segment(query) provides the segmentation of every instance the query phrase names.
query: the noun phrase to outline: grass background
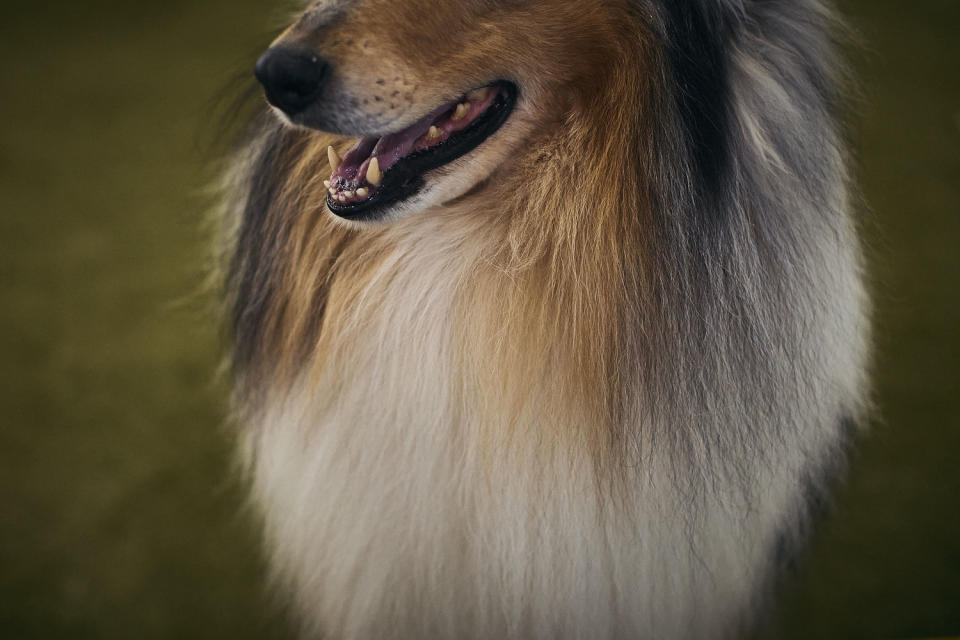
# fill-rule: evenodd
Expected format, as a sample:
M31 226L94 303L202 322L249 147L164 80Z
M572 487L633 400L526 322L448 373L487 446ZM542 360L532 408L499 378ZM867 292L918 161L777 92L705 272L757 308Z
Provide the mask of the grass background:
M49 0L6 7L0 29L0 422L0 638L290 638L284 617L265 594L256 537L231 469L230 436L222 427L226 391L214 381L220 343L198 291L208 249L202 188L213 174L210 168L211 101L233 73L249 69L279 16L273 3L238 0L139 2ZM960 1L845 0L841 4L867 46L855 56L865 94L854 130L860 184L872 211L866 224L877 303L877 386L882 418L861 443L832 513L822 523L799 573L785 588L769 636L779 638L844 637L900 638L960 634L960 254Z

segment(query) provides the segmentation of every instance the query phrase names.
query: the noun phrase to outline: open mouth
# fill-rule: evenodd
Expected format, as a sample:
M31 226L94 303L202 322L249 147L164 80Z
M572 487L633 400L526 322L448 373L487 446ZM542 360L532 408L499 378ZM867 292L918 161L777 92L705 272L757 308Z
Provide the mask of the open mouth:
M363 137L341 159L331 147L328 151L333 172L325 184L328 190L327 206L334 214L350 220L371 219L390 206L411 197L423 188L425 173L449 163L469 153L497 131L509 116L516 101L517 93L515 85L505 82L499 82L472 91L437 109L409 127L382 137Z

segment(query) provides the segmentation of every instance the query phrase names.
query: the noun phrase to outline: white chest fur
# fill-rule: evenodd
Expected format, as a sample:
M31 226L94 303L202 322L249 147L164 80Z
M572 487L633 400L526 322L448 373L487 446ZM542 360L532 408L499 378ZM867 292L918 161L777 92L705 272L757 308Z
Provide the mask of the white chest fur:
M318 370L275 398L248 431L255 498L264 511L268 544L279 580L291 588L308 630L337 638L531 638L711 637L736 625L770 572L770 553L779 534L801 514L800 483L808 458L826 454L832 445L835 425L826 426L833 400L824 400L787 440L740 462L754 482L748 491L703 456L702 467L679 472L712 475L715 492L693 497L676 481L678 475L666 458L646 457L643 468L629 470L626 492L613 491L587 451L551 440L548 434L565 430L564 419L534 395L520 412L504 416L495 401L472 397L463 371L459 370L457 331L453 321L457 291L476 265L440 241L410 242L386 258L336 327L343 339Z

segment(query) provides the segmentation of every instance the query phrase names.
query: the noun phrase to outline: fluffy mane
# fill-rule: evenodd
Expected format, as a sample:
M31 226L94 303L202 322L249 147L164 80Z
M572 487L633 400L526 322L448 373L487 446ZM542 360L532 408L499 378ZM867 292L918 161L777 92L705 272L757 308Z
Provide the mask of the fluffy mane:
M579 48L582 64L558 64L545 41L535 56L513 43L539 84L522 86L537 132L511 153L509 167L456 200L386 225L349 226L326 212L326 146L344 149L347 138L281 125L269 112L259 117L230 178L226 234L231 253L226 275L239 409L245 424L246 451L277 575L299 604L307 630L337 637L711 637L734 632L757 611L780 557L804 532L809 496L823 489L824 471L840 462L846 427L865 410L868 331L858 245L851 217L843 145L837 122L843 71L835 54L836 20L819 0L631 0L587 12L547 6L536 20L577 25L563 46Z

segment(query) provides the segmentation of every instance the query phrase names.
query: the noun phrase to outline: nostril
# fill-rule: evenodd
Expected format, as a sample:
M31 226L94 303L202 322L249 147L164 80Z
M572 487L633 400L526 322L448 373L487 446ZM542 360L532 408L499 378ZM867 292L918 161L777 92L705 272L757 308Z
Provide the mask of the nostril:
M285 47L272 47L256 62L255 75L263 86L269 102L286 113L292 116L302 111L315 101L321 90L328 66L320 57L310 51Z

